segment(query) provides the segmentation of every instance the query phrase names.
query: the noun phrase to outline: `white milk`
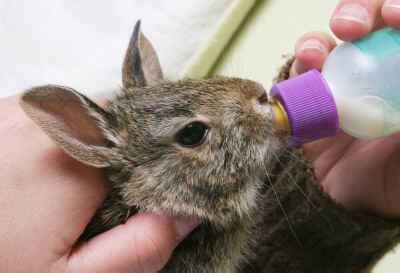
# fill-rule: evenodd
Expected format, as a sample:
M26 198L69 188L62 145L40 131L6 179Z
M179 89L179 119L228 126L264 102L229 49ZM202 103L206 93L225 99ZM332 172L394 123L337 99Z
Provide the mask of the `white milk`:
M329 56L323 68L322 73L328 84L333 94L338 111L340 127L349 134L359 138L371 139L390 135L400 130L400 32L392 29L387 28L376 32L364 39L351 43L345 43L337 47Z

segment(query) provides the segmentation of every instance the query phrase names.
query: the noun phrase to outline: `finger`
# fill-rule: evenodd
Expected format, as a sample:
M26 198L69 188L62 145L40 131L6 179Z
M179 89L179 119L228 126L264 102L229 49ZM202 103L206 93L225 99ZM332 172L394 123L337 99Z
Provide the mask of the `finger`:
M335 136L319 140L303 145L304 154L309 161L313 163L314 170L315 174L318 179L323 185L324 179L328 172L332 169L334 165L346 151L356 139L342 132Z
M387 0L383 6L382 9L382 15L383 19L387 25L400 29L400 0Z
M381 9L384 0L342 0L337 7L333 14L330 24L332 30L338 38L347 41L358 39L366 35L374 29L376 25L380 25Z
M167 262L173 250L183 238L195 228L200 222L196 219L169 216L167 215L156 215L148 213L140 213L130 218L127 223L116 227L109 231L99 235L79 247L74 252L69 259L68 266L68 272L75 273L87 273L130 272L151 273L159 271Z
M336 46L336 42L331 36L326 33L322 32L312 32L306 34L300 38L295 47L296 59L292 67L291 72L291 76L295 76L304 72L311 69L316 69L320 70L326 58L331 50Z

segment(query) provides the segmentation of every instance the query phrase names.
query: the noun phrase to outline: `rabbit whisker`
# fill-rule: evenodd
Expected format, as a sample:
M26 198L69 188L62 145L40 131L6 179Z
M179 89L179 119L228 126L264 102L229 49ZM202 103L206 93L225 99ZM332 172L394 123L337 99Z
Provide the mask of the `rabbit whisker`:
M288 224L290 230L295 239L301 248L303 245L297 235L297 234L294 229L293 226L290 221L289 217L284 208L280 200L279 196L272 183L269 175L267 173L267 180L270 185L274 195L283 214Z
M288 183L292 183L305 199L309 204L321 217L327 224L329 227L329 229L333 234L334 230L334 229L331 222L329 218L325 217L325 215L321 214L322 213L318 211L318 207L316 205L305 192L301 186L296 182L296 180L288 170L287 172L289 179ZM279 163L283 164L282 163L279 157L276 153L273 153L273 155ZM297 156L296 153L290 152L288 148L287 152L289 152L293 157Z

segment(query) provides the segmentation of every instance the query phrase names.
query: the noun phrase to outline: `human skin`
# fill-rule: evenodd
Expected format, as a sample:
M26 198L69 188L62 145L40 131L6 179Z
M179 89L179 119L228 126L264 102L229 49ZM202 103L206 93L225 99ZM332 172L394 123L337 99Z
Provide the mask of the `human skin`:
M96 210L102 203L108 191L105 180L100 170L86 166L69 157L54 144L20 109L17 97L0 99L0 205L3 209L0 215L0 272L14 272L91 273L156 272L167 262L174 248L197 224L196 220L179 218L166 215L142 214L133 216L127 223L100 235L86 243L76 247L75 243Z
M94 238L87 243L76 247L75 242L97 208L102 202L108 191L106 183L100 171L83 165L64 154L19 108L17 97L0 99L0 205L3 209L0 215L0 272L103 273L154 272L163 267L175 247L198 223L192 219L182 219L165 215L141 214L133 216L128 222ZM350 209L373 212L384 217L399 217L400 213L400 136L394 136L379 140L369 141L356 140L344 134L309 144L304 147L306 154L315 166L316 173L324 189L331 197ZM351 40L364 36L374 29L385 24L400 28L400 6L384 5L384 1L360 0L341 1L331 20L332 31L341 39ZM326 34L314 32L303 36L296 45L296 60L290 74L295 75L311 68L320 69L329 52L335 45L334 40ZM352 5L343 16L338 15L340 10L347 5ZM361 16L351 16L350 10Z
M400 216L400 134L381 139L369 141L356 139L343 133L335 137L318 141L304 146L305 153L313 163L318 178L326 192L334 199L349 209L372 212L387 218L395 218ZM400 28L400 1L364 0L342 0L338 5L331 18L330 25L333 32L340 39L350 41L363 37L372 31L385 26ZM300 38L295 47L296 59L291 69L291 76L296 75L310 69L321 69L328 54L335 46L335 40L326 33L318 32L310 32Z

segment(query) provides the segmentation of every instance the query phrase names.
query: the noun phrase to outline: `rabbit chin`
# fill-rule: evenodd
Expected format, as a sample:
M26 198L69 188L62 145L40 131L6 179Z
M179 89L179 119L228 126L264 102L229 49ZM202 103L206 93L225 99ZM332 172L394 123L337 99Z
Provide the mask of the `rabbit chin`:
M247 172L249 176L242 176L242 184L234 191L225 190L224 194L219 193L206 192L207 198L185 196L183 192L179 193L179 189L176 189L176 194L172 197L166 198L161 201L148 203L144 206L146 210L154 211L158 213L163 212L171 213L175 215L199 218L205 223L210 224L216 228L228 229L234 225L241 223L246 219L250 219L257 212L261 195L264 194L267 189L271 187L270 180L272 170L278 161L278 155L283 146L283 141L273 138L269 141L257 149L254 149L254 153L257 150L257 154ZM232 181L232 183L239 183L239 181Z
M192 204L186 202L178 204L174 202L165 201L165 202L156 207L148 207L144 210L147 210L158 213L165 213L174 215L200 219L203 224L210 225L218 229L229 229L233 226L241 223L246 219L250 220L252 216L256 213L259 208L258 200L260 200L260 196L270 185L268 182L268 176L265 174L248 178L251 182L246 185L236 194L228 197L230 198L214 204L210 204L206 206L201 206L193 200Z
M150 208L145 209L157 213L165 213L174 215L200 219L203 224L210 224L216 228L220 228L225 229L243 221L243 220L251 216L257 208L257 203L260 187L249 187L234 198L228 201L220 207L216 207L211 210L209 208L187 205L177 205L169 204L172 206L164 205L162 207ZM262 182L258 177L260 185Z

